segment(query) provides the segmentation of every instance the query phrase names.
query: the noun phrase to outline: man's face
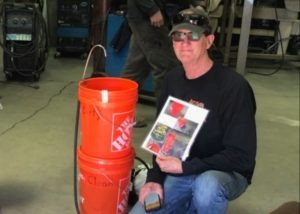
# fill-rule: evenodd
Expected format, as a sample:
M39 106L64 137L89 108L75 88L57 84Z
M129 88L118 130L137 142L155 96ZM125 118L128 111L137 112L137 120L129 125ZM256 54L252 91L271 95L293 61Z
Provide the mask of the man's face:
M214 40L214 36L212 35L205 36L204 34L198 35L199 40L191 39L193 38L197 38L197 36L193 36L193 34L190 30L181 29L176 32L178 37L180 36L181 40L179 41L175 39L175 35L172 36L173 46L175 53L177 57L183 64L196 62L204 56L207 55L207 49L209 49Z

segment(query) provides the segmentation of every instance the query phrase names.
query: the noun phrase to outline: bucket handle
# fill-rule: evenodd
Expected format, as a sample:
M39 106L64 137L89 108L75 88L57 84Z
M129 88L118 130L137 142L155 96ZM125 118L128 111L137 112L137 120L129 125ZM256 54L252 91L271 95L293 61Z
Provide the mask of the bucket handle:
M107 57L106 49L102 46L103 45L98 44L92 47L88 55L84 69L84 70L83 74L82 79L85 79L86 72L89 62L91 55L94 50L94 49L98 47L102 49L105 57ZM101 91L102 101L103 103L107 103L108 101L108 92L107 90L103 90ZM113 122L104 117L98 110L95 104L94 105L94 109L98 116L99 117L106 121L110 122L109 123L113 124ZM136 123L137 122L134 122L127 127L128 128L129 128L133 127ZM121 124L116 124L119 125Z
M97 44L93 46L90 51L88 55L84 69L84 70L83 74L82 79L85 79L86 69L87 71L87 66L88 66L91 55L95 48L98 47L102 49L105 57L107 57L106 49L101 45L99 44Z
M99 118L101 118L105 121L106 121L111 124L114 125L121 126L121 124L117 124L113 123L114 122L110 120L103 115L100 110L99 111L97 107L94 103L93 105L94 109ZM129 129L133 127L136 123L134 120L134 122L130 124L125 128L128 129Z
M111 184L113 184L114 183L112 179L107 175L106 174L106 173L101 170L96 170L90 167L86 166L83 167L88 168L88 170L96 174L99 174L106 178L109 182ZM81 176L81 174L79 174L79 179Z

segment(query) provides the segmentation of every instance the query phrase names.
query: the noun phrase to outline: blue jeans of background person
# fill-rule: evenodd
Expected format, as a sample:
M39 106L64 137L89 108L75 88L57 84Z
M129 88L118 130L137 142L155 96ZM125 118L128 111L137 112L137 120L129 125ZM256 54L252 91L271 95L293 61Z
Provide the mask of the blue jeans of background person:
M167 176L164 185L164 201L161 209L156 211L150 212L154 214L190 214L194 213L209 214L224 214L227 210L229 201L235 199L245 191L248 185L247 179L238 173L233 173L211 170L198 175L184 176ZM129 214L139 214L146 213L142 204L138 201L131 210Z

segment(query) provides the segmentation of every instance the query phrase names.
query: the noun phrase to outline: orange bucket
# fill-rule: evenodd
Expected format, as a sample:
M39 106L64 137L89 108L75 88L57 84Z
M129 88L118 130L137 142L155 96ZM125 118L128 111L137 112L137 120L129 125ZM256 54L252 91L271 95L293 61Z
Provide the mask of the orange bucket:
M101 159L88 156L79 149L78 150L79 179L80 209L81 214L128 214L128 197L130 184L131 172L133 167L135 154L133 149L129 150L131 151L128 156L116 159Z
M135 116L135 109L138 97L138 84L134 81L122 78L112 77L100 77L96 78L86 79L79 82L79 93L78 98L80 102L81 147L82 151L87 155L100 158L119 158L123 156L127 156L131 153L132 145L131 143L133 127Z

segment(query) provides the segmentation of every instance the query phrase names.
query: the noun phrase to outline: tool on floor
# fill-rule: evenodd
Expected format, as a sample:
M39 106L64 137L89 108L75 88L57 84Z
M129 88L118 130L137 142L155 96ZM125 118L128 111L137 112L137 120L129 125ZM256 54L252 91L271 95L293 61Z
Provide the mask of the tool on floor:
M80 121L80 146L77 146L78 133L75 134L74 161L74 182L76 209L82 214L96 214L100 213L117 214L123 214L127 213L128 203L128 197L130 184L131 172L134 162L135 152L131 142L135 112L138 96L138 83L127 79L114 77L105 77L85 78L87 67L91 54L96 47L102 48L106 56L104 47L100 45L95 45L89 53L81 81L79 81L78 100L76 131L79 126L78 121ZM79 195L80 209L77 203L77 184L79 181ZM77 179L77 168L76 163L78 163L79 171L78 182Z

